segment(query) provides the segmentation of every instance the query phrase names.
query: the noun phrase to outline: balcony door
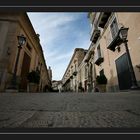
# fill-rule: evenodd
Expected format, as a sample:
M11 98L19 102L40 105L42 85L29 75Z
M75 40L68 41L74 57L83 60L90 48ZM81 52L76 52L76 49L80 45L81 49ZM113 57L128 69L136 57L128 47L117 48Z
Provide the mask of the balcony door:
M100 44L97 48L97 52L98 58L101 57L101 51Z
M132 83L131 80L129 68L128 64L127 55L126 53L124 54L116 60L116 66L118 78L119 86L120 90L130 89Z

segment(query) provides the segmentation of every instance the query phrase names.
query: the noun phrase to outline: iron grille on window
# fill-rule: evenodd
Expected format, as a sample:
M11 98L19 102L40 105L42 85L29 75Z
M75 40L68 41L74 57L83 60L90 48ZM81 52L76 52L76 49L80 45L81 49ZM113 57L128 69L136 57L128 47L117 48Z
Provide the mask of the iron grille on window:
M112 23L110 27L113 40L115 38L118 32L119 31L117 22L116 18L115 18Z

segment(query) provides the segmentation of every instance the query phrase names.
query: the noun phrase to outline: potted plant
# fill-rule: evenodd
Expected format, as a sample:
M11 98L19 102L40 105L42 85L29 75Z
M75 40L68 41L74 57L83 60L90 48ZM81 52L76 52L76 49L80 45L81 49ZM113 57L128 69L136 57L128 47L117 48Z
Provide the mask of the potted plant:
M101 75L99 77L99 74L96 78L96 81L98 89L99 89L99 92L106 92L106 88L107 80L106 76L103 74Z
M36 92L37 90L38 85L40 80L40 75L38 71L34 71L34 70L30 72L29 72L27 76L28 82L29 80L28 91L31 92Z

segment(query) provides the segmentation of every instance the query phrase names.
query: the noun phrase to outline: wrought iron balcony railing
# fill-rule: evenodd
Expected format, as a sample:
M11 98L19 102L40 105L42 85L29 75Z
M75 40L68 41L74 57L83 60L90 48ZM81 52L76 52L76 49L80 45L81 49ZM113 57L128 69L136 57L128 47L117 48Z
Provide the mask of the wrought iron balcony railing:
M100 65L104 60L104 58L102 54L103 53L99 53L98 50L95 55L94 61L96 65Z
M120 36L119 37L120 31L119 29L117 33L116 34L116 35L113 36L110 40L108 39L109 40L107 48L111 50L111 51L115 51L116 47L120 45L122 42L122 40Z
M90 41L92 41L93 43L97 43L96 42L98 39L100 35L100 31L97 27L93 25L92 28Z

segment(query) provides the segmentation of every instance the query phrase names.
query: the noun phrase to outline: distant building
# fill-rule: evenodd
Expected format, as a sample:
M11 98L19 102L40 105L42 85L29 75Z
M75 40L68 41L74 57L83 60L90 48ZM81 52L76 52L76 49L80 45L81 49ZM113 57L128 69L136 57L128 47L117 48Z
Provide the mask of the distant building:
M93 67L94 63L93 59L94 53L94 48L92 48L92 44L93 46L92 42L89 48L86 52L85 56L82 61L77 70L78 72L78 80L79 84L78 91L80 92L84 92L82 91L87 92L87 91L91 92L93 89L93 81L95 80L94 77L95 77L94 74L94 69Z
M77 72L78 74L78 68L84 58L86 54L87 50L80 48L76 48L74 51L74 53L70 61L68 66L62 79L62 87L64 91L76 91L74 92L78 91L79 81L80 83L79 78Z
M62 81L60 79L59 81L53 80L52 83L52 90L55 92L62 92Z
M62 83L62 81L59 81L58 86L59 93L62 92L63 92Z

